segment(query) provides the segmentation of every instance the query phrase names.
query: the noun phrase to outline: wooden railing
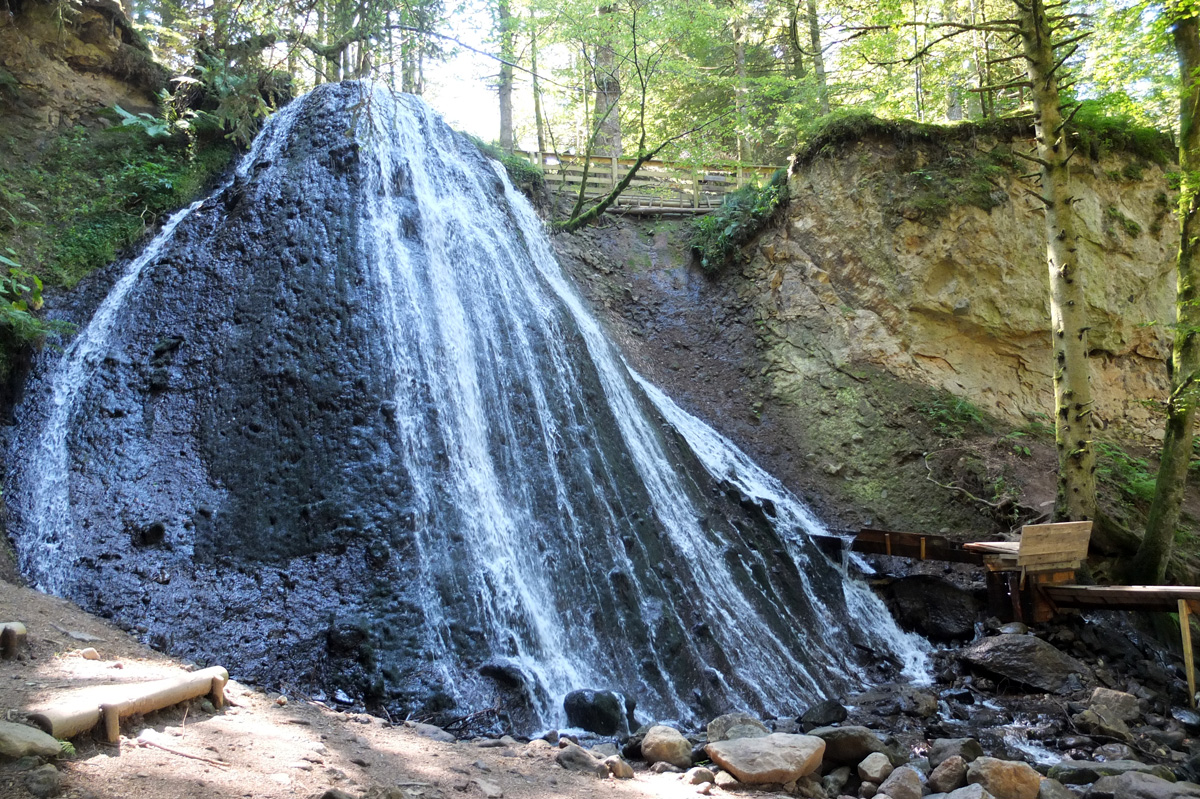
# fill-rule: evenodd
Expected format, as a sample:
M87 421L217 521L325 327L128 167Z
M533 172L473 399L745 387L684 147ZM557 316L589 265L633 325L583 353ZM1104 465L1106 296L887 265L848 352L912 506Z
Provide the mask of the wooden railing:
M638 213L672 213L691 214L704 213L720 205L726 195L747 183L763 183L780 167L761 165L691 167L652 159L644 163L615 204L619 210ZM541 167L550 190L575 198L583 180L585 161L584 157L522 151L515 151L516 155L525 157L533 164ZM607 196L635 162L634 158L594 156L587 160L587 183L585 193L589 199Z

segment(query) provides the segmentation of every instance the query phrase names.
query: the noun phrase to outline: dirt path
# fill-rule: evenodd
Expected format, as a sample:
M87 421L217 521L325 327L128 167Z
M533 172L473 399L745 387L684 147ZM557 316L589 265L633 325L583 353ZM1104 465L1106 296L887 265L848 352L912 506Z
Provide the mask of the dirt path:
M639 769L633 780L618 781L569 772L554 763L555 749L542 740L531 743L484 741L444 743L364 714L346 713L300 699L281 700L277 695L231 681L226 691L230 706L218 713L200 699L123 724L120 745L103 744L85 735L75 739L76 755L57 760L62 782L61 796L83 799L217 799L319 796L334 788L354 797L398 786L408 799L568 797L574 799L609 797L691 797L697 792L673 774L658 775ZM29 641L20 659L0 662L0 705L7 720L22 721L25 713L83 687L158 679L178 674L188 666L145 648L129 635L65 601L0 581L0 621L19 620L28 627ZM27 799L26 775L9 762L0 764L0 798ZM97 650L100 660L84 659L79 652L88 646Z

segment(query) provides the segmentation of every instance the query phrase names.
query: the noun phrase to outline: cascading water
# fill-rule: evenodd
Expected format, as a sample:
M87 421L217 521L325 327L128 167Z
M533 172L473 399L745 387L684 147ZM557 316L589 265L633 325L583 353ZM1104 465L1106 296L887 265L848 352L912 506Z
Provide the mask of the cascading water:
M847 581L806 538L818 525L804 507L739 451L626 368L563 278L535 212L499 171L417 100L359 84L321 87L270 121L229 187L171 223L129 268L64 357L43 362L20 412L8 496L22 568L33 582L137 628L158 645L201 660L224 662L243 676L411 711L478 710L501 700L517 725L558 724L562 697L575 688L616 688L636 698L647 713L688 721L735 707L782 714L866 680L871 651L896 654L917 674L922 655L868 591Z

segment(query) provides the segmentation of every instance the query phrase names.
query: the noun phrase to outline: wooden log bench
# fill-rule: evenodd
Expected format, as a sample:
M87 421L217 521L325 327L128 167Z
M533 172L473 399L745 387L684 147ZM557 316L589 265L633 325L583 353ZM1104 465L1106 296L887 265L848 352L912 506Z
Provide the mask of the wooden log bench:
M119 742L120 720L136 714L145 714L195 698L207 695L217 709L225 707L224 688L229 679L225 667L215 666L171 678L144 683L107 686L101 693L88 693L86 697L63 701L39 712L30 714L28 718L50 736L64 740L86 732L103 722L105 738L111 743Z

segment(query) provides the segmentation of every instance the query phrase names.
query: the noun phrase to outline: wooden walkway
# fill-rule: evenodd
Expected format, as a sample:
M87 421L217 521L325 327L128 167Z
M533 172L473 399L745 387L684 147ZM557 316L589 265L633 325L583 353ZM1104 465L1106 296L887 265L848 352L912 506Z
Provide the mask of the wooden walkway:
M746 184L764 182L780 167L763 165L713 165L694 167L662 161L652 160L644 163L633 180L610 210L630 214L668 214L693 215L706 213L721 205L726 195ZM587 166L586 196L590 199L602 198L611 191L636 161L632 158L606 157L581 158L577 156L521 151L514 151L543 170L547 184L553 191L575 197L583 180L585 161Z
M1196 708L1196 675L1191 633L1191 616L1200 614L1200 586L1102 586L1073 584L1074 569L1032 576L1027 585L1022 571L997 572L994 562L989 570L989 610L1001 616L1008 609L1007 602L993 592L996 574L1022 575L1018 585L1010 581L1012 608L1020 618L1022 607L1028 604L1035 621L1039 619L1036 609L1040 606L1048 611L1047 619L1063 609L1094 610L1113 610L1178 613L1190 707ZM862 529L852 539L836 536L814 536L815 543L829 554L834 555L844 549L859 552L925 560L932 560L985 565L987 544L962 545L940 536L868 529ZM1017 554L1018 543L1012 542L1002 551ZM1071 527L1071 523L1043 527Z

